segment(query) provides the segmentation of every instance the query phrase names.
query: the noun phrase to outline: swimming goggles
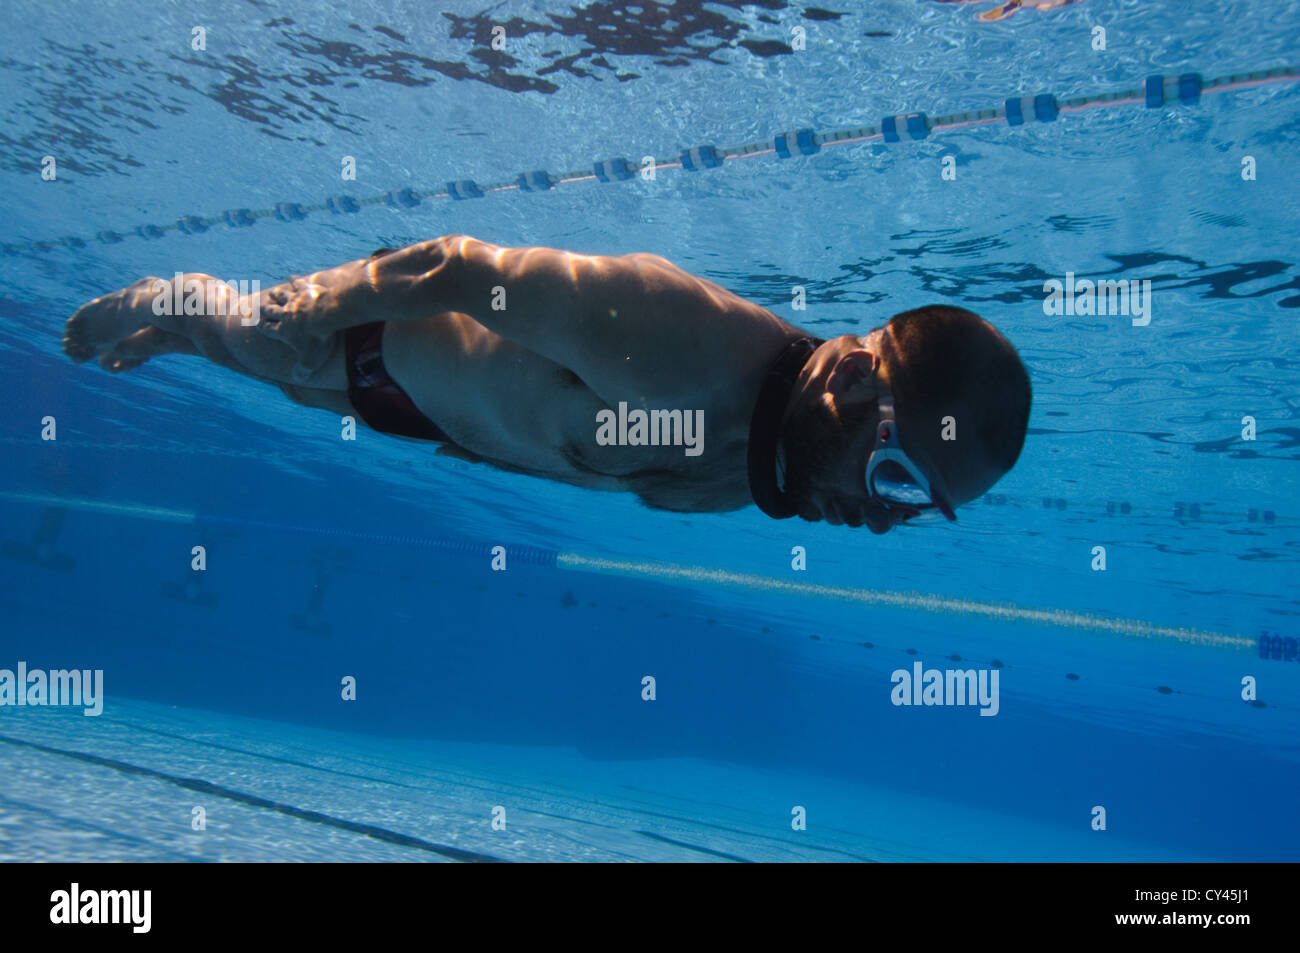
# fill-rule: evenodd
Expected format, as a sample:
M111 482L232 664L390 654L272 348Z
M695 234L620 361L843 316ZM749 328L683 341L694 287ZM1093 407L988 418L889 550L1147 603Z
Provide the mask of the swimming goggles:
M875 443L865 465L864 476L865 488L872 498L889 509L917 515L928 509L937 509L950 521L957 520L952 507L933 489L927 477L907 456L900 443L892 393L876 373L881 360L873 344L878 332L869 336L867 341L872 357L872 379L877 392L878 418Z

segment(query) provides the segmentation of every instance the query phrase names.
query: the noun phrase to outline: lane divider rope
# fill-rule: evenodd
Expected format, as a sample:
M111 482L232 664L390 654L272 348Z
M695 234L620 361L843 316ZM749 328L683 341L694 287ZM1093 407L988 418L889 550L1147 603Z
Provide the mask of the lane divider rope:
M814 155L824 148L876 141L892 144L925 140L933 132L1003 122L1012 127L1056 121L1063 113L1138 104L1150 109L1197 104L1202 96L1274 83L1300 81L1300 67L1284 66L1266 70L1233 74L1205 80L1197 73L1149 76L1142 87L1060 101L1050 93L1010 98L998 106L932 117L922 111L882 117L878 125L857 126L821 133L809 128L778 133L769 140L726 148L706 144L684 149L677 156L655 160L654 170L673 168L694 172L720 167L729 161L774 155L780 159ZM267 209L238 208L207 216L187 214L168 224L141 224L126 232L107 229L90 238L75 236L13 244L0 244L0 254L14 255L48 251L61 247L83 249L92 240L108 246L129 238L158 239L173 231L198 235L217 225L240 229L268 218L295 223L323 210L335 215L357 214L364 208L383 205L398 210L415 208L430 199L473 200L496 192L549 192L561 185L590 182L611 183L631 180L640 174L640 168L623 156L595 161L590 167L555 173L542 169L518 173L504 181L484 185L469 179L451 180L440 191L407 187L363 197L339 195L314 204L279 202Z
M772 577L670 563L598 558L541 547L506 545L509 558L527 564L580 572L681 584L702 584L749 591L844 601L937 615L958 616L1070 629L1085 633L1123 636L1238 651L1257 651L1257 640L1246 635L1160 625L1141 620L1054 608L1046 609L921 593L790 582ZM368 533L336 528L316 527L126 503L15 492L0 492L0 500L105 513L110 515L192 525L229 525L276 533L293 533L358 540L376 544L405 546L479 558L487 565L493 545L461 539Z

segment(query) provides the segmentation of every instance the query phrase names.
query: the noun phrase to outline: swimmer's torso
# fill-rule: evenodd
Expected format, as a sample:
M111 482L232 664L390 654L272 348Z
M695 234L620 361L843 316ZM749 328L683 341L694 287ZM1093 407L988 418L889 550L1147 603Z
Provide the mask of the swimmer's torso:
M510 300L510 326L556 358L572 354L573 361L554 360L491 330L466 313L449 310L386 325L382 351L389 373L421 410L465 450L500 466L594 488L632 490L652 506L685 511L728 510L750 504L745 457L750 416L761 381L776 353L798 331L765 310L651 255L577 256L550 249L525 249L527 261L510 269L506 281L525 278L528 267L557 270L564 255L564 269L578 267L580 301L602 308L601 314L561 315L529 300ZM601 445L597 438L599 412L608 409L618 412L620 401L630 410L703 411L702 453L688 456L683 445ZM556 336L546 337L549 322Z

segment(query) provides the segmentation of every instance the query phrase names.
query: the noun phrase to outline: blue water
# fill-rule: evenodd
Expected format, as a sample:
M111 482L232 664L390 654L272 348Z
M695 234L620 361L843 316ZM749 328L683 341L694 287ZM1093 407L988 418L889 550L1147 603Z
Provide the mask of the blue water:
M1300 2L1090 0L983 24L984 5L895 0L806 11L783 4L442 4L436 16L420 5L209 2L183 7L13 0L0 15L0 185L5 215L0 261L0 526L0 667L104 669L106 711L0 707L0 856L9 859L448 859L381 832L508 859L1298 859L1294 793L1300 774L1300 663L1259 653L1260 636L1297 637L1297 512L1300 83L1281 82L1216 93L1188 107L1089 109L1014 130L1001 123L937 132L922 143L867 143L624 182L392 207L103 244L98 232L409 187L439 192L449 180L504 181L527 169L582 170L596 160L756 142L793 128L848 129L908 111L953 114L1044 91L1065 99L1140 87L1148 74L1221 76L1295 64ZM647 510L634 500L461 463L378 433L341 443L336 418L194 357L167 356L118 377L61 355L62 323L81 303L145 276L187 270L269 284L370 253L447 233L601 254L654 251L824 337L865 331L921 303L960 304L992 320L1020 350L1035 386L1029 437L1017 468L951 525L906 527L887 536L742 512L691 517ZM999 671L1000 712L891 705L891 673L914 664ZM1152 281L1152 320L1043 314L1043 282L1067 274ZM591 571L599 558L649 565L636 574ZM699 567L749 576L739 583L664 567ZM961 611L968 602L1011 606L998 618ZM1038 608L1078 613L1047 625L1026 616ZM493 545L514 553L504 574L489 569ZM177 781L198 778L227 792L200 795ZM492 24L507 25L507 50L490 49ZM207 571L190 570L193 546L207 547ZM790 309L792 286L807 288L808 310ZM657 678L657 700L641 700L642 676ZM356 181L340 180L342 156L356 158ZM213 819L204 832L190 827L196 804ZM357 679L357 700L340 700L342 677ZM791 547L806 547L807 570L791 569ZM206 26L207 50L189 48L194 26ZM806 29L807 50L789 50L794 26ZM492 830L492 807L506 807L507 830ZM57 420L57 441L41 440L43 417Z

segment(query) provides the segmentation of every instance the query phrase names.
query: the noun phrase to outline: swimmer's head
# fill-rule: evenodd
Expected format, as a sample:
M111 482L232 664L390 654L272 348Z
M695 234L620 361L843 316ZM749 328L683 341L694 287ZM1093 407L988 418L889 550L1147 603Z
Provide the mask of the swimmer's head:
M932 306L901 313L867 337L845 335L823 343L808 361L796 383L783 428L782 447L785 464L785 490L803 519L862 526L880 534L915 514L936 508L951 517L952 508L981 496L1017 462L1026 434L1031 397L1029 378L1016 350L999 332L972 312L949 306ZM903 453L881 453L874 476L898 477L898 484L876 478L874 492L869 492L865 478L872 453L885 449L887 440ZM895 425L882 427L881 394L893 395ZM881 459L893 458L881 469Z

